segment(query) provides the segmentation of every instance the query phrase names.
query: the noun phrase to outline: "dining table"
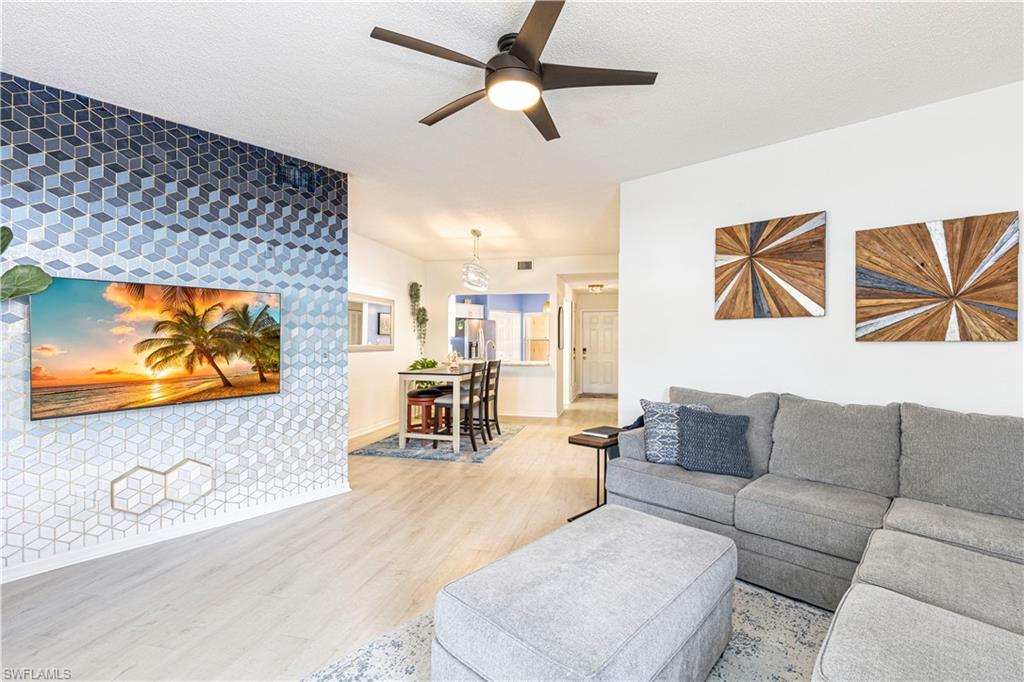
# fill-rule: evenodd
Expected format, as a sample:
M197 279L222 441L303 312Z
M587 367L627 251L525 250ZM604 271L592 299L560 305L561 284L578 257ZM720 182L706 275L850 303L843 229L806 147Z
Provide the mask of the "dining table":
M430 382L451 383L453 396L459 396L462 382L471 380L473 362L464 362L453 368L447 365L429 368L399 371L399 404L398 408L399 422L399 448L405 448L407 439L411 437L427 440L451 441L454 454L460 453L460 429L461 407L459 399L453 400L451 410L452 434L411 432L405 416L406 405L410 382Z

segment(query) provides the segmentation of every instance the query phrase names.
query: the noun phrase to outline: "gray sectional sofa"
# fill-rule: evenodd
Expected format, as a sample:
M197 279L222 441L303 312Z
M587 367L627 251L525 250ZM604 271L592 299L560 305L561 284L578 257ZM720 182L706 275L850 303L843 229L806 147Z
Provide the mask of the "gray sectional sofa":
M646 462L643 429L619 434L620 457L608 463L608 501L728 536L738 544L738 578L837 612L816 664L815 677L820 680L883 679L1024 679L1024 419L958 413L906 403L881 406L843 405L768 393L744 397L673 387L668 396L673 403L704 403L717 412L750 416L747 438L755 476L749 479L687 471L678 466Z

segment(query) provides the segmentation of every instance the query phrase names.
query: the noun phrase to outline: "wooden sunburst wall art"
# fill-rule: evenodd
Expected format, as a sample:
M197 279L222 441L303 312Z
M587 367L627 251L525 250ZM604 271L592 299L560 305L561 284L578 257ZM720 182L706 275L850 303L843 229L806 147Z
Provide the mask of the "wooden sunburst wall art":
M856 235L856 340L861 341L1017 341L1019 213L1008 212L860 231Z
M716 229L715 281L715 319L824 316L825 310L825 247L826 213L820 212L730 226Z

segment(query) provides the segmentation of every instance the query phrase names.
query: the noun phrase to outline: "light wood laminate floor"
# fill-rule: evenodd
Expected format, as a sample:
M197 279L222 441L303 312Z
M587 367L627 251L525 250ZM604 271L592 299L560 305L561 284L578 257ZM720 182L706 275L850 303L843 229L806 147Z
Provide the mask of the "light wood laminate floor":
M567 445L566 437L586 426L615 422L615 400L583 398L556 420L518 420L528 425L483 464L360 457L350 457L350 493L240 523L54 571L3 586L2 650L4 668L69 668L75 680L153 680L298 679L370 641L400 623L431 608L436 592L445 584L563 525L567 517L593 505L595 458L593 450ZM373 439L353 440L352 450Z

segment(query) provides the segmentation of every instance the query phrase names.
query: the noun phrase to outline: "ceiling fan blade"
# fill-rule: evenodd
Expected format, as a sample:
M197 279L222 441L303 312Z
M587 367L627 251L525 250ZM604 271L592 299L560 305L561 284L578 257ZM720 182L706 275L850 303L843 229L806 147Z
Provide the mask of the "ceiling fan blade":
M581 87L634 85L649 85L654 83L658 72L597 68L552 64L543 63L541 69L543 90L548 90Z
M537 0L532 7L509 52L532 68L536 66L564 4L564 0Z
M371 32L371 37L377 39L433 56L482 69L486 68L486 64L471 57L428 42L378 27L375 27Z
M486 90L481 89L453 101L447 104L419 121L421 123L430 126L484 98L486 94Z
M558 139L560 135L542 98L536 104L529 108L524 110L525 114L545 139L547 141Z

